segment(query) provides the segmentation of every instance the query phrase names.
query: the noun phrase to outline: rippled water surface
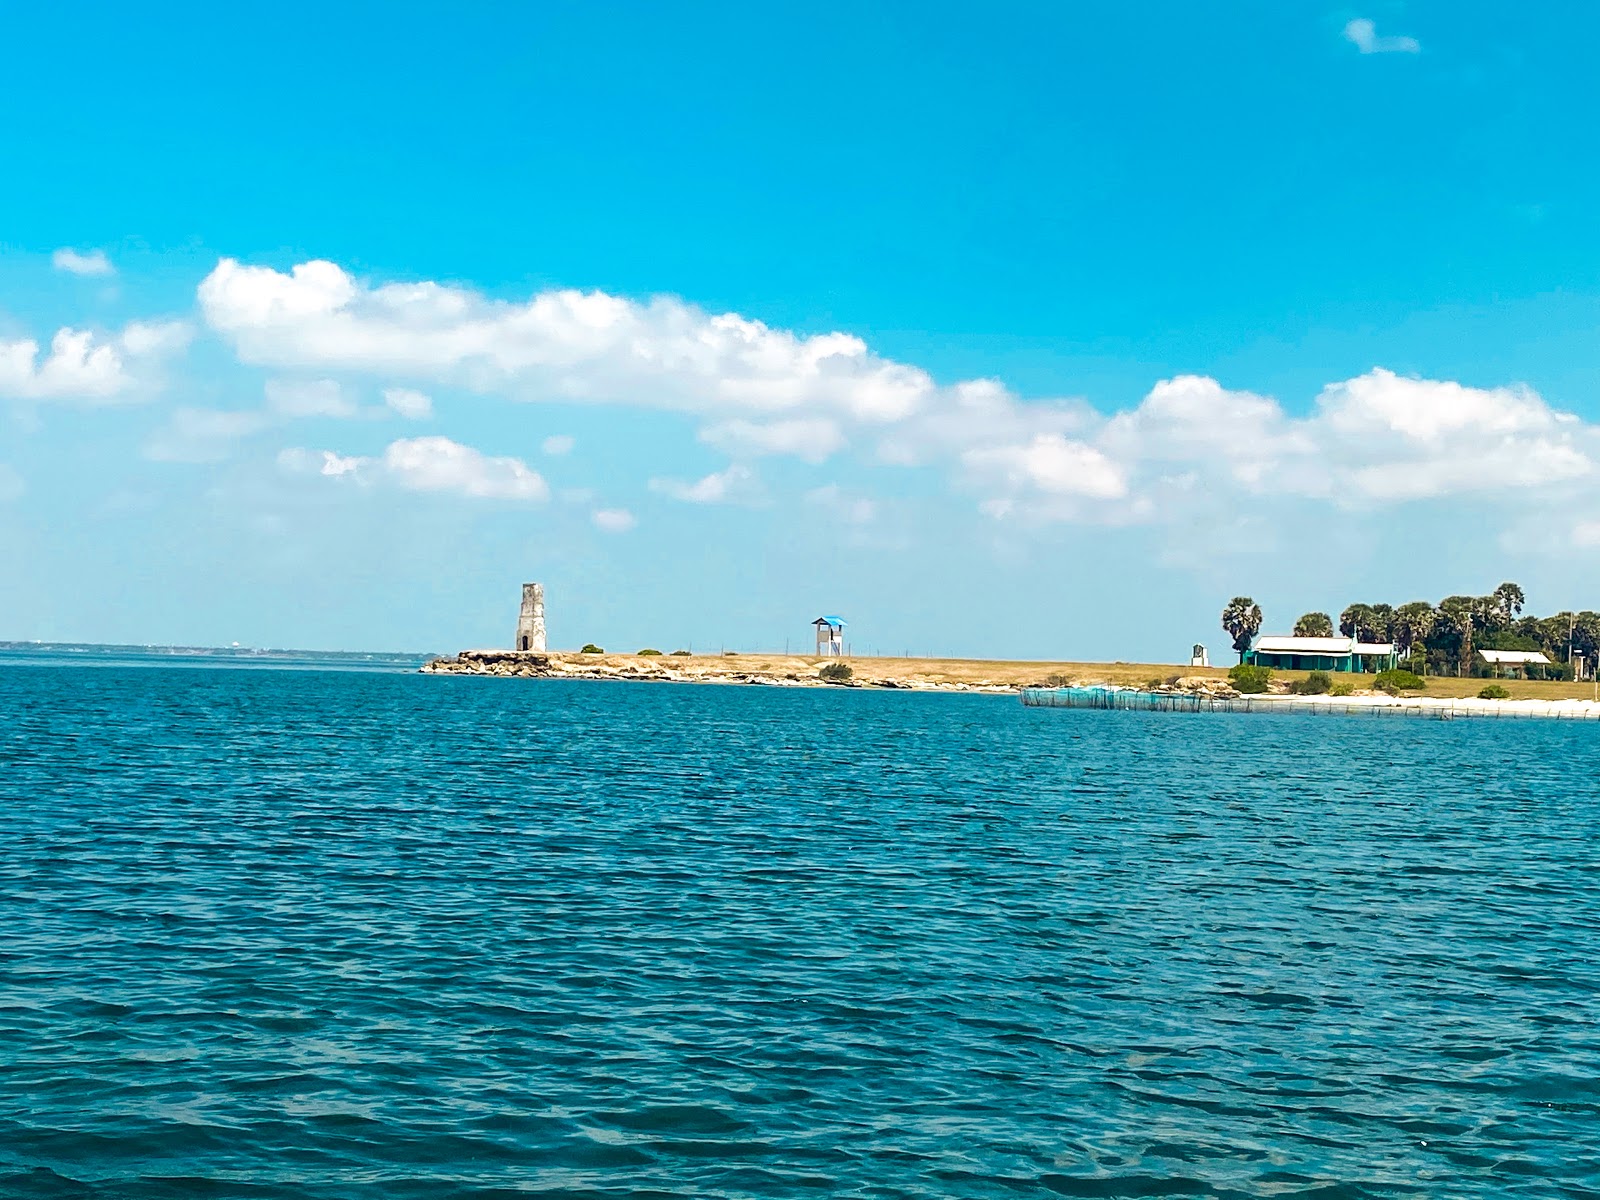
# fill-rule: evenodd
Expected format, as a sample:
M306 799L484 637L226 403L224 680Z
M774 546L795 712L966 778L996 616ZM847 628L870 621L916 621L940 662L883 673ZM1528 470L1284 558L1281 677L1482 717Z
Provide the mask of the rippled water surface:
M0 1195L8 1197L442 1197L1593 1196L1600 1192L1600 890L1595 727L1031 711L1009 698L420 677L410 674L0 666Z

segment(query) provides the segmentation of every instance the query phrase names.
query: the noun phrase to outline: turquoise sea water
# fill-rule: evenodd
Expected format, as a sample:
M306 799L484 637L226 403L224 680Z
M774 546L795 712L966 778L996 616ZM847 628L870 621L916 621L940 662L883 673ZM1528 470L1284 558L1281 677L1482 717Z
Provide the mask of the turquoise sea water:
M1144 1197L1571 1197L1600 1195L1600 888L1594 727L1028 711L1012 698L424 677L400 673L19 665L0 661L0 1197Z

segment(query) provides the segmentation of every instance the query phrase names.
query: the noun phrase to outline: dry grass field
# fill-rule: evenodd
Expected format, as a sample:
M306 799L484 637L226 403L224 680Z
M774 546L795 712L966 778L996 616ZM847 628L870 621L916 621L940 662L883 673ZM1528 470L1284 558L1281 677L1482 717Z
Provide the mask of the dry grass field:
M1226 679L1226 666L1200 670L1176 664L985 660L855 656L843 660L851 666L856 683L879 683L1005 687L1046 686L1063 682L1143 687L1184 675ZM622 669L648 662L667 668L700 674L811 675L828 660L803 655L741 654L645 657L629 654L587 655L564 653L551 655L568 663L602 665ZM1499 680L1513 699L1595 699L1594 684ZM1488 681L1468 678L1429 677L1424 695L1443 699L1475 697ZM1335 675L1335 680L1354 684L1359 690L1370 683L1372 676ZM1304 672L1274 672L1274 678L1289 681L1306 676Z

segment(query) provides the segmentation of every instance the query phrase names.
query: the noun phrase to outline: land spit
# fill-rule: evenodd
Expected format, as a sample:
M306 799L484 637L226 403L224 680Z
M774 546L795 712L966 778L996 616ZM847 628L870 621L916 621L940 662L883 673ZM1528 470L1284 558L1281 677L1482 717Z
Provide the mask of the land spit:
M1148 692L1228 698L1237 697L1223 668L1193 668L1163 664L871 657L853 657L842 660L853 669L848 684L829 684L819 678L820 667L841 660L802 655L758 654L645 655L468 650L454 656L436 658L421 668L428 673L519 677L733 684L799 687L845 686L870 689L1015 694L1027 689L1100 686ZM1511 693L1511 701L1477 701L1477 692L1489 681L1469 678L1429 677L1423 697L1405 697L1406 702L1466 701L1510 714L1522 711L1515 701L1574 701L1591 699L1593 684L1511 680L1497 681ZM1339 676L1356 687L1356 695L1311 701L1324 704L1336 699L1359 704L1390 705L1395 698L1365 690L1372 676ZM1305 672L1274 672L1273 689L1284 691Z
M683 656L671 655L604 655L573 653L536 653L496 650L468 650L451 657L433 659L420 668L424 673L482 675L527 678L548 678L755 685L785 687L851 687L877 689L1002 693L1017 693L1024 684L1000 674L954 673L931 668L931 660L850 660L851 679L841 682L826 681L818 674L827 664L843 660L761 655ZM883 669L882 663L894 664L897 669Z

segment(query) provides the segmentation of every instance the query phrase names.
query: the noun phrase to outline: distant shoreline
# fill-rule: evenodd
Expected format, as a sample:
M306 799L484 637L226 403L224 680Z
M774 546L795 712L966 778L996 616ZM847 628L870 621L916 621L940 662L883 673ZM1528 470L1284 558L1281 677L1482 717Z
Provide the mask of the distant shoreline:
M519 652L504 650L468 650L422 664L425 674L529 678L706 683L801 687L851 687L876 690L1019 693L1026 688L1097 685L1140 688L1171 687L1212 694L1229 692L1226 667L1196 668L1170 664L878 657L819 658L811 655L757 654L686 655L588 654L567 651ZM1513 699L1580 700L1591 698L1594 685L1539 681L1499 680ZM1429 677L1423 696L1445 700L1475 698L1487 681L1474 678ZM852 668L849 683L828 683L817 676L821 666L840 661ZM1370 689L1371 675L1338 675L1361 692ZM1275 678L1287 681L1305 677L1305 672L1274 672Z

